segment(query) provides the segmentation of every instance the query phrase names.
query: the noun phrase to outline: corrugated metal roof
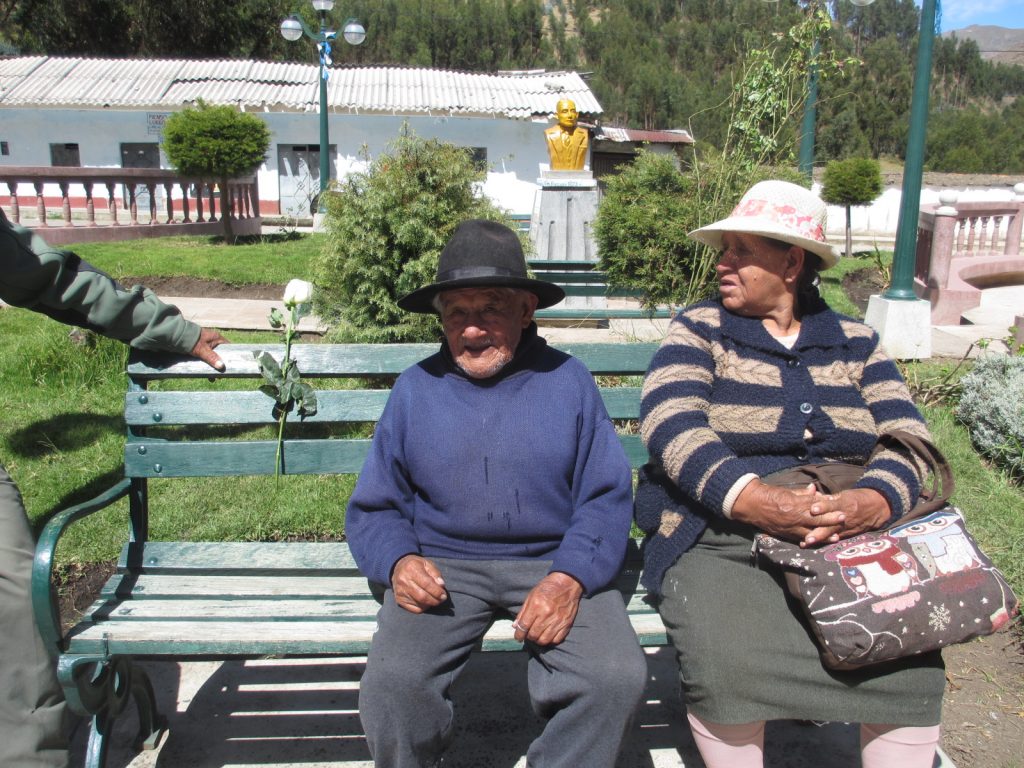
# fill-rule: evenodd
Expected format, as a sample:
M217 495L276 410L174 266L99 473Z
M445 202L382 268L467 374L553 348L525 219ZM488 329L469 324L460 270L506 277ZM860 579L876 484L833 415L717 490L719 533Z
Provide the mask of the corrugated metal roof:
M643 142L663 144L690 144L694 143L692 136L686 131L681 129L652 131L602 126L595 134L595 140L607 140L619 143L630 142Z
M176 109L203 99L208 103L284 111L317 111L319 106L319 67L314 64L236 60L209 60L66 58L36 56L0 58L0 106ZM579 73L534 71L485 74L403 67L332 67L328 84L328 102L332 112L405 114L436 113L471 116L501 116L520 119L551 115L559 98L572 98L581 114L595 116L604 111Z

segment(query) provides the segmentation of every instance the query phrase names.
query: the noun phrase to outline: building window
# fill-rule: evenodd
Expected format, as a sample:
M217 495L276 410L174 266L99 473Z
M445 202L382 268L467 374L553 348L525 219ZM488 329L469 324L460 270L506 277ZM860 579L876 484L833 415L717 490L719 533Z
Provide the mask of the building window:
M467 149L470 159L474 166L479 171L487 171L487 147L472 147Z
M9 143L6 141L0 141L0 155L7 156L10 154L9 147Z
M81 167L79 148L78 143L59 143L57 144L50 144L51 165L55 167Z

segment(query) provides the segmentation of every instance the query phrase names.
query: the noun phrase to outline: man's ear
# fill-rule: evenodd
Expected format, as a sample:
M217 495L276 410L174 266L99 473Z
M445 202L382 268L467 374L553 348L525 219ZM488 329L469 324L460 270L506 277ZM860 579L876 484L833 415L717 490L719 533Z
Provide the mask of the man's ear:
M523 291L523 311L522 327L526 329L532 321L539 302L538 296L531 291Z

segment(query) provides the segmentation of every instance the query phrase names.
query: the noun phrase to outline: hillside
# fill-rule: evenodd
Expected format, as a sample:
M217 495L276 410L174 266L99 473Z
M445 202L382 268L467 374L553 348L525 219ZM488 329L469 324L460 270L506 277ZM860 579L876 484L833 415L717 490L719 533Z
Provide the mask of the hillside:
M956 36L960 40L974 40L978 45L983 59L995 62L1024 66L1024 29L1011 29L1003 27L990 25L974 25L944 33L944 37Z

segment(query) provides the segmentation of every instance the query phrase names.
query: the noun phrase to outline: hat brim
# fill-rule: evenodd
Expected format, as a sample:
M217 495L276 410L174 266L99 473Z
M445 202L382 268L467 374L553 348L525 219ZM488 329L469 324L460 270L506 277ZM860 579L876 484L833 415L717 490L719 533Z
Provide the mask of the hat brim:
M796 235L789 229L785 228L770 220L760 220L755 217L745 216L741 217L730 217L689 232L688 236L713 248L721 250L722 246L722 236L729 232L762 236L795 245L818 256L821 260L823 269L834 267L840 259L840 253L828 243Z
M422 287L398 299L397 303L400 308L409 312L436 314L437 311L433 304L434 297L444 291L475 287L505 287L530 291L538 297L538 309L546 308L558 303L566 296L564 290L556 284L539 280L506 276L478 276L438 282Z

